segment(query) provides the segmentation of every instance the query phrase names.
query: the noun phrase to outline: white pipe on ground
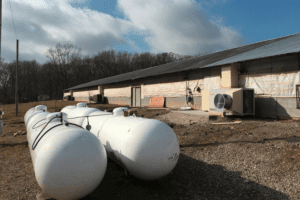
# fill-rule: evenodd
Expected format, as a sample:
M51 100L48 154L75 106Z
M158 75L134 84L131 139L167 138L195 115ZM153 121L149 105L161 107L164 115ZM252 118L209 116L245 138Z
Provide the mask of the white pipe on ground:
M106 170L107 162L107 157L106 152L103 146L95 136L89 132L77 126L67 123L67 115L62 113L50 113L46 111L40 111L34 108L29 110L25 115L25 122L27 119L27 137L35 173L36 179L44 194L53 198L60 200L79 199L89 194L99 185L103 178Z

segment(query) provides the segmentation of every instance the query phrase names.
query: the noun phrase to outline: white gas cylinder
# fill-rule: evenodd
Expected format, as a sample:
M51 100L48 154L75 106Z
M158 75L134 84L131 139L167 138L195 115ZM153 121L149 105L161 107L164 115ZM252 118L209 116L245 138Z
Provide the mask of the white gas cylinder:
M39 112L45 112L47 111L47 107L44 105L39 105L35 107L28 110L25 115L24 117L25 127L32 116Z
M67 123L67 115L62 113L54 113L50 114L45 112L37 112L29 121L27 129L27 137L37 182L45 194L59 200L62 199L79 199L89 194L99 185L103 178L106 170L107 162L107 158L105 149L96 136L85 130L76 126ZM63 119L62 123L61 115Z
M177 163L180 154L178 141L176 136L172 129L166 124L158 120L136 117L127 117L121 116L118 108L117 112L113 111L114 115L105 115L97 116L95 112L90 114L88 118L85 118L81 126L86 128L89 124L91 133L98 137L106 149L108 157L125 168L129 172L136 177L143 180L155 180L163 177L169 174L173 170Z
M68 106L62 109L61 112L63 112L67 114L68 116L69 122L71 122L80 126L81 126L84 119L87 116L91 113L97 111L99 111L99 109L87 107L86 103L79 103L75 106Z

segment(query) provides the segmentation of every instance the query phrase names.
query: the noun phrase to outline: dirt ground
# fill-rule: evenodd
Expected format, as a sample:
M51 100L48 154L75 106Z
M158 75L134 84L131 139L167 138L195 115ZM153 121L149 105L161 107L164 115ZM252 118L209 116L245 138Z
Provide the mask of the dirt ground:
M108 159L108 166L106 174L103 180L96 190L83 200L100 199L188 199L212 200L235 199L276 199L280 200L291 199L300 199L300 176L299 172L300 160L300 137L299 132L300 126L299 121L285 120L280 121L267 119L249 118L228 118L215 121L209 121L206 116L195 116L171 112L171 110L150 110L143 108L138 110L137 115L160 120L172 125L181 147L181 152L178 163L172 173L166 177L159 180L150 182L142 181L130 176L125 176L123 170L112 161ZM15 117L15 105L0 105L5 110L3 133L0 137L0 200L25 199L35 199L36 194L41 191L35 179L27 141L26 134L13 136L18 130L22 133L26 130L23 120L24 115L27 110L37 105L47 105L49 112L57 111L67 105L72 105L76 102L56 101L49 101L45 102L39 102L19 104L19 117ZM117 105L108 105L94 104L89 106L111 111ZM227 125L216 125L211 123L222 122L241 121L241 124Z

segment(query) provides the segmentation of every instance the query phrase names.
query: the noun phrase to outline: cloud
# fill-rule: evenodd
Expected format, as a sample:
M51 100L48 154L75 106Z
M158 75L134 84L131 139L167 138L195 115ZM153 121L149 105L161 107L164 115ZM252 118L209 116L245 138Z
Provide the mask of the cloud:
M15 24L20 45L20 58L23 54L24 59L37 57L39 62L44 62L48 59L43 55L49 47L53 47L58 43L70 43L81 48L83 53L88 54L96 54L97 52L113 48L115 45L128 43L123 37L126 33L134 28L130 21L122 19L114 18L110 15L84 8L76 8L71 5L75 1L67 0L40 0L34 1L26 0L11 0L11 6L13 10ZM8 1L4 1L3 5L2 48L2 57L7 61L11 61L15 56L8 52L15 52L16 47L15 43L16 39L9 6ZM84 1L80 1L82 4Z
M241 34L232 28L224 26L219 23L211 21L207 15L203 11L199 3L191 0L119 0L118 5L128 19L137 27L141 30L149 33L145 40L151 47L153 52L171 52L192 55L199 53L204 53L208 51L215 51L235 47L241 44Z
M138 51L145 51L149 50L155 53L162 52L172 52L180 54L187 54L192 55L209 51L214 51L234 47L239 45L241 41L241 35L235 29L228 27L217 21L213 21L205 14L200 4L193 0L117 0L118 10L124 13L125 19L116 17L94 10L84 7L90 0L11 0L11 6L13 10L14 18L19 44L20 60L29 60L34 59L43 64L47 59L45 53L49 48L54 47L58 43L64 44L69 43L82 49L82 53L89 55L97 54L98 52L120 46L125 46ZM3 1L2 36L2 57L8 62L15 60L16 54L16 39L10 11L9 1ZM227 0L206 0L206 2L213 3L223 3ZM138 42L143 40L148 44L142 49ZM79 4L83 6L72 6ZM137 41L133 36L136 35Z

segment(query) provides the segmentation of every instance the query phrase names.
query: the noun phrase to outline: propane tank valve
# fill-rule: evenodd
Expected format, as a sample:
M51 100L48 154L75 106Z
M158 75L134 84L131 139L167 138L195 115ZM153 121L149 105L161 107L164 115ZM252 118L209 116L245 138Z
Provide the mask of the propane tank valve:
M86 130L90 131L91 129L91 125L88 124L86 127Z

